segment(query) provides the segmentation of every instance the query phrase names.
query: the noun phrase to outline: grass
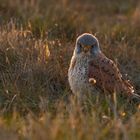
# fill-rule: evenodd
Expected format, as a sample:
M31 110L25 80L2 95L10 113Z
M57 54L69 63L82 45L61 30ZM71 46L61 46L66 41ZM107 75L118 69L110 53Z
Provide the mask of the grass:
M140 5L139 1L127 0L122 1L106 0L104 2L97 0L78 1L58 0L57 2L54 0L33 0L29 1L11 0L0 0L0 139L5 140L9 139L14 140L18 139L25 140L50 140L64 140L62 139L70 140L113 139L136 140L140 139L140 105L135 104L117 96L117 99L114 107L114 111L111 111L110 104L110 97L105 96L101 97L89 97L85 104L82 106L78 104L69 87L67 79L67 73L75 42L77 36L84 32L90 32L97 36L99 40L101 48L106 56L116 61L123 74L128 73L128 79L130 79L135 87L136 93L140 93L140 37Z

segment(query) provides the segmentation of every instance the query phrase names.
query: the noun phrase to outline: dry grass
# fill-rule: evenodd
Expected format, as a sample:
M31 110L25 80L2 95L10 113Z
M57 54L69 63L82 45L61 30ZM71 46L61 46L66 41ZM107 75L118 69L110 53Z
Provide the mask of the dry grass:
M54 0L27 0L23 1L19 0L0 0L0 139L5 140L9 139L14 140L19 139L23 140L27 139L40 140L60 140L64 139L69 140L113 139L117 140L120 139L131 140L140 139L140 106L129 102L125 99L118 97L113 112L110 108L110 101L109 97L89 97L83 106L80 106L72 95L67 80L67 72L74 45L75 40L78 35L84 32L89 32L95 34L99 40L102 49L107 56L117 62L123 74L128 73L128 78L132 81L137 93L140 93L140 37L140 21L139 17L140 7L138 1L128 0L121 1L109 0L102 1L96 0L88 0L85 2L81 0L77 1L59 0L57 2Z

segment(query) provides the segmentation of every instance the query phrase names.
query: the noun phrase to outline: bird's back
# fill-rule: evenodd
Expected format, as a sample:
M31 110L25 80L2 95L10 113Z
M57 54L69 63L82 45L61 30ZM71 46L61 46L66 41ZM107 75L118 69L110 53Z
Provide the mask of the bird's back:
M101 89L110 93L118 92L119 93L124 93L131 96L132 93L133 95L133 86L126 80L124 80L117 66L112 60L108 59L105 55L101 54L98 59L98 61L95 61L93 60L89 62L89 78L95 78L97 82L96 81L96 86Z

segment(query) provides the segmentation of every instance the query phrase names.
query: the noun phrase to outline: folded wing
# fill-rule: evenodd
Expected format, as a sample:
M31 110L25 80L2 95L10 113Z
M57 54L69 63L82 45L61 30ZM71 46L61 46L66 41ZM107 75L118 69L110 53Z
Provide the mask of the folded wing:
M96 81L95 87L96 86L101 89L101 90L106 91L109 93L115 93L113 92L119 93L123 93L127 95L127 96L131 96L134 92L133 86L129 83L129 81L123 79L121 74L116 64L111 60L107 58L104 54L99 54L101 55L97 58L99 59L94 59L90 61L89 62L89 71L88 73L89 79L92 78L94 78Z

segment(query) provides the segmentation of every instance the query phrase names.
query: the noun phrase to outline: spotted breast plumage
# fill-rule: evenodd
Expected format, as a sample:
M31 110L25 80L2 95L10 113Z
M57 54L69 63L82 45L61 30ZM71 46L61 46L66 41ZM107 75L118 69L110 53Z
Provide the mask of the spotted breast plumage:
M116 64L110 59L105 56L102 52L99 46L99 43L96 37L91 34L87 33L84 33L77 38L75 47L68 72L68 78L71 89L74 94L82 96L88 93L97 94L102 92L100 91L104 91L104 93L112 93L116 92L118 94L123 94L129 97L135 97L140 99L140 96L134 93L134 91L133 87L128 80L124 80Z

